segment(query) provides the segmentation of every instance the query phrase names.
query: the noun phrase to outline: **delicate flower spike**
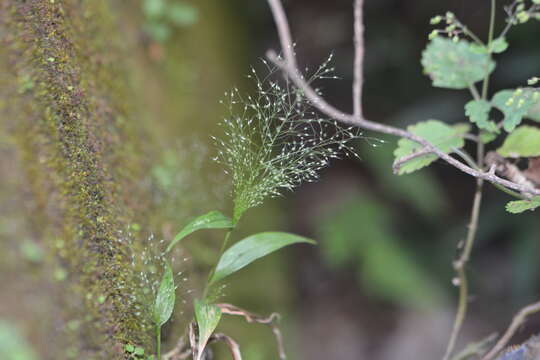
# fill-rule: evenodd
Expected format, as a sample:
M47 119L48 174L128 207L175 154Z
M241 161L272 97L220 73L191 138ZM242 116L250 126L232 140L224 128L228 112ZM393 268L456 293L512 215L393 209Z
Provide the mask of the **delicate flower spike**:
M361 133L352 127L343 128L337 125L335 121L321 118L314 113L309 102L301 91L286 84L282 86L271 79L278 69L270 68L269 74L261 79L254 70L251 75L256 83L257 95L243 98L236 88L230 94L229 103L230 115L220 124L224 129L225 138L214 140L218 148L217 161L223 165L232 176L235 220L239 219L246 210L259 205L267 198L281 195L281 190L292 190L303 182L311 182L317 180L319 171L328 165L330 159L337 159L346 156L359 157L350 142L360 137ZM316 71L309 81L328 77L331 55ZM241 113L235 112L234 103L244 103Z

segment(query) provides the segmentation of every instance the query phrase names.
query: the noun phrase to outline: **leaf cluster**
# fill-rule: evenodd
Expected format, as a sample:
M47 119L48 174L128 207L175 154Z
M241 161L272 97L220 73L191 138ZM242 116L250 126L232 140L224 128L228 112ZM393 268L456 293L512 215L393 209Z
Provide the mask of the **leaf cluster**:
M520 0L514 2L505 9L507 13L507 26L500 35L484 43L450 12L435 17L430 21L434 25L445 24L444 28L434 30L430 35L430 40L422 55L422 64L425 72L431 79L434 87L459 90L464 89L470 92L472 99L464 105L464 118L467 122L451 125L432 119L409 126L408 130L430 142L446 154L454 153L475 168L482 168L483 158L477 164L465 150L465 140L475 141L479 147L499 139L502 145L495 149L498 154L508 159L524 158L531 159L540 156L540 128L531 124L522 125L526 119L532 122L540 122L540 91L533 86L539 82L539 77L532 77L525 86L514 89L504 89L497 92L490 98L487 92L488 79L497 66L493 56L507 50L509 46L505 36L511 26L523 23L533 18L539 18L540 6L537 0L531 2ZM425 167L437 160L437 156L430 153L422 154L422 146L406 139L400 139L394 153L396 161L405 160L398 170L398 174L407 174ZM513 213L536 208L536 202L524 196L523 200L508 204L507 210ZM481 92L477 88L477 82L482 82Z

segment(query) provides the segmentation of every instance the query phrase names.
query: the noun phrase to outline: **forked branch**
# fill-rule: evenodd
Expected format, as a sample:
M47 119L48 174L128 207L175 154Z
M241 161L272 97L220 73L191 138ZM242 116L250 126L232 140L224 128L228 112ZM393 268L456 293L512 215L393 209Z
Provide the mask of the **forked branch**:
M476 178L485 180L525 194L540 195L540 189L533 189L502 178L493 173L475 169L457 160L448 154L442 151L426 140L414 134L403 129L378 123L364 118L361 105L363 60L364 52L362 7L364 0L355 0L354 22L355 36L355 52L353 94L354 114L348 114L332 106L309 85L298 68L294 50L294 46L287 19L282 5L281 0L267 0L272 12L277 29L280 41L282 57L278 56L276 52L272 50L267 51L267 58L286 74L289 79L301 90L314 107L324 114L337 121L367 130L408 139L421 145L426 154L432 153L461 171Z

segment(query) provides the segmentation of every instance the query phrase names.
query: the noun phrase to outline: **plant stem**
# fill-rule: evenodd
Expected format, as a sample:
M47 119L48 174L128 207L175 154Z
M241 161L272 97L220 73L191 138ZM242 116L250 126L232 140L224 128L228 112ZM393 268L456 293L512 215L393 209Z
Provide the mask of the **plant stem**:
M157 360L161 360L161 326L157 325L156 326L156 348Z
M218 259L213 266L210 272L209 273L205 287L203 293L203 300L207 296L210 286L210 280L216 271L219 260L223 254L225 250L228 243L229 238L232 232L231 228L230 230L228 230L225 236L223 241L219 252ZM236 225L236 222L233 224Z
M458 276L459 295L458 306L452 331L443 360L448 360L453 351L467 312L468 290L468 284L466 274L466 265L469 261L477 231L479 222L479 217L482 199L484 180L478 177L476 181L476 186L468 231L463 251L458 259L454 263L454 267ZM495 23L496 0L491 0L491 9L488 38L487 47L491 49L493 38ZM476 164L479 169L484 168L484 144L479 142L477 148L477 155ZM487 74L484 79L482 90L482 99L487 100L489 81L489 74Z
M457 279L459 288L459 294L458 307L451 335L443 359L448 360L455 346L456 341L460 331L467 311L468 287L465 269L467 263L470 257L478 227L480 208L482 199L483 181L482 179L477 179L476 189L473 202L473 206L471 214L465 246L459 259L454 262L454 267L458 275ZM479 144L479 147L483 147L483 144Z
M491 0L491 9L490 20L488 38L488 48L491 52L492 43L493 41L495 24L496 6L496 0ZM486 100L487 96L489 83L489 73L484 79L482 90L482 99Z

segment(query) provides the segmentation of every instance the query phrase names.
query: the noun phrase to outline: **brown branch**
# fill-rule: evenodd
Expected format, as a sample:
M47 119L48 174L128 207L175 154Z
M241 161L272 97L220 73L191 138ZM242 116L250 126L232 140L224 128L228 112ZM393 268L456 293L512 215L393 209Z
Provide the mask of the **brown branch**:
M234 339L224 334L220 333L215 333L209 338L209 342L211 342L224 341L227 345L231 353L233 360L242 360L242 358L239 345Z
M354 45L355 49L354 68L353 93L353 99L354 115L358 118L363 118L362 103L363 73L364 47L364 36L363 13L363 0L355 0L354 11Z
M509 342L518 329L525 321L527 317L531 315L540 311L540 302L536 302L525 307L520 310L514 317L510 325L504 334L495 345L481 360L490 360L494 359L496 355L506 347Z
M221 310L223 314L241 316L245 318L247 322L252 323L254 322L270 326L275 336L280 360L286 360L286 355L284 349L283 338L281 332L278 327L275 323L279 318L279 314L273 313L266 317L261 316L250 312L230 304L216 304Z
M365 119L361 113L347 114L334 107L318 94L306 81L298 69L294 52L292 40L287 19L280 0L267 0L271 8L278 32L284 58L279 57L272 49L267 52L267 58L286 74L293 83L301 90L313 106L326 115L333 119L349 125L353 125L363 129L391 135L408 139L417 143L429 150L440 158L463 172L476 178L485 180L524 193L529 193L535 195L540 195L540 189L531 189L504 179L492 174L478 170L466 165L443 152L426 140L403 129L378 123ZM363 55L362 42L356 41L356 55L355 66L361 66L362 62L357 57ZM363 28L361 16L355 16L355 22L360 23L355 25L355 29L361 30ZM361 70L357 69L355 73L355 79L361 79ZM361 86L361 81L356 81L356 87ZM357 0L357 5L361 5L362 0Z

